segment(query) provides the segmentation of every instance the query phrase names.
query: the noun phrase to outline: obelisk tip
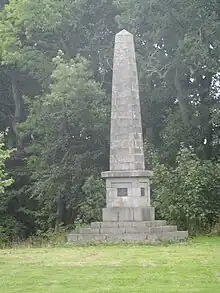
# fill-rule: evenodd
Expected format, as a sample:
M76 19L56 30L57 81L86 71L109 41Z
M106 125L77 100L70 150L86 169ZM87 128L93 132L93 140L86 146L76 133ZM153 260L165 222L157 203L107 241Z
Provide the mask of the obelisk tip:
M127 35L132 36L132 34L126 30L124 29L122 30L118 33L116 34L117 36L120 35Z

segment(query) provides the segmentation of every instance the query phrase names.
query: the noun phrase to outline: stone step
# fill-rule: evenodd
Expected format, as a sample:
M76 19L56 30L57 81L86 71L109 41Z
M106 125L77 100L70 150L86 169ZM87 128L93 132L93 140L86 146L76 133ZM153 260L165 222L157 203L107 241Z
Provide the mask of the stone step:
M175 231L173 232L164 232L159 235L157 234L149 234L148 237L149 242L162 241L177 241L182 240L186 241L188 238L188 231Z
M149 227L142 227L136 226L138 227L114 227L94 228L82 228L79 230L79 234L112 234L137 233L148 233L146 234L154 233L159 234L157 233L169 232L173 232L177 231L177 227L175 226L169 226Z
M95 222L91 223L91 228L123 228L144 227L153 227L164 226L166 225L166 221L160 220L155 220L153 221L141 221L123 222Z
M187 240L188 236L188 232L186 231L178 231L166 232L165 231L158 233L132 233L110 234L94 234L90 233L86 234L69 234L68 237L68 242L71 243L82 243L99 241L102 242L140 242L153 243L159 241L172 241Z
M151 227L150 229L150 233L161 234L159 233L170 232L176 232L177 230L177 226L164 226L160 227Z
M90 233L86 234L68 234L67 239L69 244L70 243L75 243L80 242L84 243L94 241L105 241L106 239L106 235L102 234L95 234Z
M159 241L170 241L187 240L188 236L188 232L186 231L174 231L172 232L164 232L161 234L153 234L139 233L135 233L115 234L110 234L106 235L106 240L110 242L140 242L153 243Z
M147 237L147 234L145 233L126 233L122 234L110 234L106 235L106 240L110 242L142 242L146 241Z
M95 234L100 234L100 229L98 228L94 228L88 227L90 228L80 228L79 230L79 234L92 234L97 235Z
M150 233L150 227L130 227L124 228L121 227L117 228L100 228L100 233L103 234L125 234L142 233Z

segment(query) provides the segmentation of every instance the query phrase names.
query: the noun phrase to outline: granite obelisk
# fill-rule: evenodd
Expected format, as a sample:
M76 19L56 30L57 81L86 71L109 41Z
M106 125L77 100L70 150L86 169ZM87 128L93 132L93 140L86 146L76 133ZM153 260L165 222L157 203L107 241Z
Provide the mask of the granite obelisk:
M142 132L140 108L139 91L137 71L134 46L133 35L124 30L117 34L115 39L114 58L113 69L112 92L111 124L111 134L110 157L110 170L145 170Z
M135 52L133 36L124 29L115 36L115 42L113 68L112 96L111 115L110 155L110 171L102 173L102 177L106 179L106 196L107 208L103 209L103 221L141 221L154 220L154 208L150 206L150 177L153 173L145 170L142 129L140 105L138 79Z
M138 80L133 37L129 32L123 30L117 34L115 40L112 94L111 121L110 150L110 170L102 173L102 177L106 179L106 208L103 209L103 222L92 222L90 227L84 227L80 228L79 232L74 231L68 235L68 242L83 242L98 241L121 242L125 241L132 242L150 242L167 240L174 241L187 239L188 235L188 231L177 231L177 226L167 226L165 221L155 220L154 213L154 208L150 206L150 177L153 175L151 171L145 171L143 144L140 106Z

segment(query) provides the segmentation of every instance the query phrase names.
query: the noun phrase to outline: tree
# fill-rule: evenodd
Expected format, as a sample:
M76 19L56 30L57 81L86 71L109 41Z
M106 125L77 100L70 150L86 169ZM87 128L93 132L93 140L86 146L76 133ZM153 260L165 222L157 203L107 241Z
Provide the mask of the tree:
M29 167L32 173L33 185L33 196L39 201L40 209L40 217L44 219L44 224L50 226L58 228L60 223L69 224L73 223L80 211L83 203L86 199L82 189L87 177L91 176L91 174L99 174L104 166L107 168L107 151L106 146L108 127L107 123L108 113L107 102L104 93L101 89L100 85L93 80L88 62L84 59L79 57L75 60L65 61L61 56L57 56L54 60L55 68L52 75L52 82L50 88L50 92L29 102L29 115L27 120L23 125L24 134L33 138L27 150L30 154L28 161Z
M220 10L218 1L214 0L208 2L203 0L184 1L184 7L181 1L172 0L162 1L157 0L149 1L122 1L116 1L123 11L118 17L119 26L127 28L135 34L137 47L139 65L144 126L152 143L161 149L161 153L164 157L164 161L174 162L181 142L188 146L193 146L200 157L204 159L209 159L217 155L217 147L214 143L216 132L216 126L212 122L212 107L219 102L219 98L213 91L214 81L218 80L220 46L219 39L220 33L218 19Z
M37 230L36 219L38 207L35 201L36 197L32 197L32 192L35 187L31 174L32 168L27 168L27 155L25 147L30 135L21 135L18 123L26 121L28 113L27 105L24 101L24 95L32 102L48 92L54 65L52 61L59 51L64 53L63 58L68 62L71 58L75 58L78 53L90 60L94 78L98 81L109 91L111 87L111 65L112 39L117 28L114 17L117 13L112 1L87 1L83 0L75 2L67 0L59 1L26 1L22 0L16 1L12 0L4 6L0 14L0 57L1 63L0 94L0 124L3 130L8 127L9 131L6 142L9 147L17 146L17 151L7 165L8 172L16 179L8 193L10 208L9 214L16 215L26 228L27 235Z
M201 162L195 154L193 150L182 147L177 157L175 167L168 167L154 160L154 178L153 180L156 194L155 203L154 203L161 218L165 219L172 223L176 223L181 229L187 229L192 233L205 232L209 231L219 219L220 213L220 166L219 162L214 162L207 160Z

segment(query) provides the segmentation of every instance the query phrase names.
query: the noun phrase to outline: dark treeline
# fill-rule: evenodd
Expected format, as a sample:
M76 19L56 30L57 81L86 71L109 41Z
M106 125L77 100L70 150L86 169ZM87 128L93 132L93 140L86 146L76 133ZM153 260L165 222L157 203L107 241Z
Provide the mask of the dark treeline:
M0 0L0 129L2 142L0 156L0 241L23 239L33 234L70 227L79 222L87 223L91 221L100 219L100 209L104 204L104 183L100 178L100 172L108 169L109 137L109 122L114 35L120 30L125 28L135 35L135 41L138 65L143 126L146 151L146 166L155 170L153 185L153 201L159 217L178 224L180 228L188 229L192 232L208 231L219 221L220 213L220 75L220 5L218 0L187 0L183 1L179 0L77 0ZM6 180L5 174L14 180L12 184ZM4 166L3 162L11 149L12 151Z

